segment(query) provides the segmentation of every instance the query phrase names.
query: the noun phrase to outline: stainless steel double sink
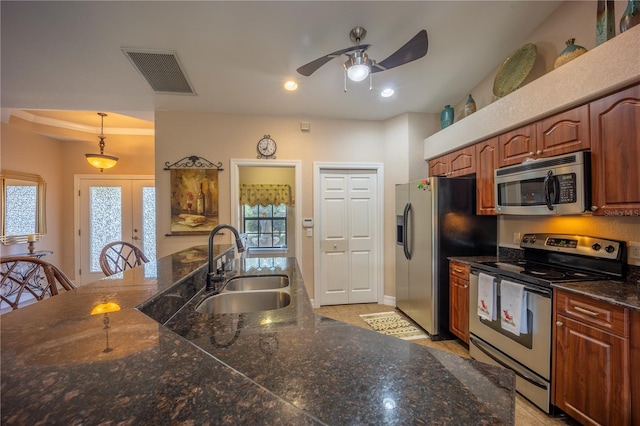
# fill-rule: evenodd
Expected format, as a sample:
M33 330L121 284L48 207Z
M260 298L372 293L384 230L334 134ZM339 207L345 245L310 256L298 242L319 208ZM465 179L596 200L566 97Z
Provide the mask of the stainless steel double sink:
M221 292L205 299L196 307L196 311L202 314L225 314L246 313L279 309L288 306L291 302L289 277L286 275L275 274L271 275L241 276L229 279L225 284Z

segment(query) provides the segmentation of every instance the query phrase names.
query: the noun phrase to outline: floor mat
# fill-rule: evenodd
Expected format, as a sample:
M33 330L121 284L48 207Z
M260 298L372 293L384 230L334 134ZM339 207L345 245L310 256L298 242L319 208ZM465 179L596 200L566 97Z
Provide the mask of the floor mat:
M397 312L386 312L370 314L362 314L360 316L373 330L383 334L392 336L407 340L423 339L428 337L426 333L416 327L396 313Z

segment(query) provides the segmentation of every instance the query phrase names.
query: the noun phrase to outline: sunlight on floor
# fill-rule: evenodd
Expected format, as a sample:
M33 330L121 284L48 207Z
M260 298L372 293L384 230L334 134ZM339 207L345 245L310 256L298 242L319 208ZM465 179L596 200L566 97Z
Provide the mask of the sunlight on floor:
M368 325L358 315L365 314L384 312L395 310L396 307L378 304L354 304L352 305L345 305L325 306L315 309L315 313L326 317L364 328L370 329ZM569 419L561 418L554 418L548 416L524 398L517 394L516 401L515 426L522 426L572 425L578 425L578 423ZM439 349L456 354L463 357L469 358L468 349L467 345L458 340L433 341L427 338L423 339L411 340L412 343ZM401 315L401 312L396 311Z

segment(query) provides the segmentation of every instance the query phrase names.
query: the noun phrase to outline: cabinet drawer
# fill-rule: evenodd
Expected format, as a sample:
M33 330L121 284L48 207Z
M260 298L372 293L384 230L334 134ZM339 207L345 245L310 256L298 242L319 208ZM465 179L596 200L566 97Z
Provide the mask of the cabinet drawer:
M557 315L563 315L608 332L624 337L628 337L628 309L605 302L592 299L588 297L557 290L555 294L557 310Z
M454 261L450 261L450 275L468 281L470 272L470 265Z

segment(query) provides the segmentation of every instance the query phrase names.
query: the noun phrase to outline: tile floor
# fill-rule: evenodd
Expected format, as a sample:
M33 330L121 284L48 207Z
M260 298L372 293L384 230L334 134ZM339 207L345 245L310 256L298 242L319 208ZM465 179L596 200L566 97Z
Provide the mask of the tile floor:
M358 316L364 314L394 311L395 307L378 304L355 304L353 305L325 306L315 309L315 313L330 318L365 328L369 328L367 324ZM580 425L571 419L550 417L519 395L516 395L516 402L515 425L520 426L572 425ZM467 346L459 340L451 340L434 342L429 339L417 339L410 342L422 345L440 349L465 357L469 357Z

